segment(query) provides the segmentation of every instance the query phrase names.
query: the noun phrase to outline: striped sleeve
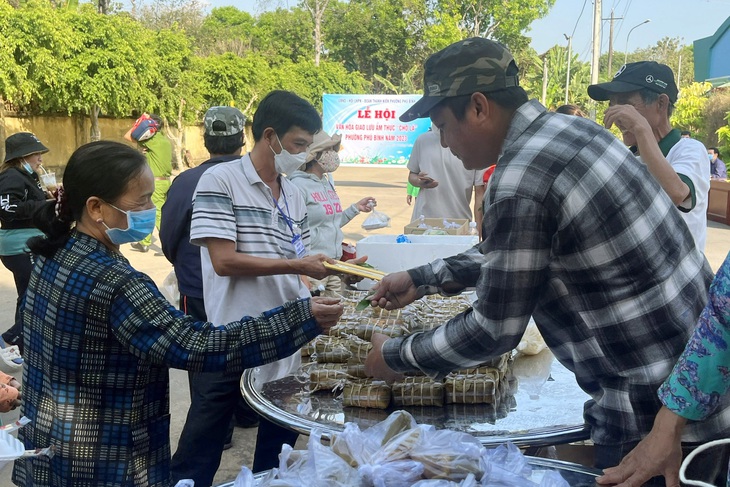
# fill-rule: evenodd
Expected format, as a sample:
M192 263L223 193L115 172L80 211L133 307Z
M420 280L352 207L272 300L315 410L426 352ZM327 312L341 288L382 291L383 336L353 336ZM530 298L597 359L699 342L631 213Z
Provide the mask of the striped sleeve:
M190 239L192 244L204 246L204 239L210 237L230 240L236 242L237 238L236 220L230 188L222 179L209 170L200 179L194 195Z

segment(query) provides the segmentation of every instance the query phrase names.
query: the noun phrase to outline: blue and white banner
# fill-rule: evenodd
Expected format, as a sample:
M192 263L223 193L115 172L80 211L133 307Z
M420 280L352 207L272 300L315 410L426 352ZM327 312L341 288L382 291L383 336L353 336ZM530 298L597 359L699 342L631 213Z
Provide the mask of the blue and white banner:
M417 137L428 130L430 126L430 118L424 118L405 123L398 119L407 109L420 99L422 95L368 95L326 94L323 98L323 128L329 135L340 134L342 138L340 156L342 163L347 165L370 166L374 165L404 167L408 162L413 145Z

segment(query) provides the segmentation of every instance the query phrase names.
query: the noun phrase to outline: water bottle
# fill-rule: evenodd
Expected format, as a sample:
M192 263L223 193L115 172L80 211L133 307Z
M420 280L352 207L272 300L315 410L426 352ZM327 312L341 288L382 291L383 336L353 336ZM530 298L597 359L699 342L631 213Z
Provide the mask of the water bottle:
M477 225L475 221L471 221L469 224L469 235L472 236L472 245L475 245L479 243L479 234L477 229Z

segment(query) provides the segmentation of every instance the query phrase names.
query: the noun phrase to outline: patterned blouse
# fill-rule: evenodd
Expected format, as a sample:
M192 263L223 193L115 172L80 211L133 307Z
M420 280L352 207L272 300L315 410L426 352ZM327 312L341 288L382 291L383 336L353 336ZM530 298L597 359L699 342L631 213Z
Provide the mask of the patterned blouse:
M51 459L17 460L12 479L19 486L117 487L138 486L166 487L171 486L169 428L169 367L206 372L223 371L236 372L291 355L320 332L307 300L291 302L255 318L245 317L240 321L221 326L195 321L170 305L162 296L150 278L132 268L125 258L87 235L76 232L52 258L39 258L34 268L22 310L26 345L22 413L32 421L19 434L27 450L54 445L56 454Z
M717 273L710 289L709 301L701 314L696 327L683 353L680 357L671 374L659 389L659 398L668 409L685 418L692 420L702 420L713 412L720 403L721 398L730 390L730 350L728 346L730 342L730 253Z

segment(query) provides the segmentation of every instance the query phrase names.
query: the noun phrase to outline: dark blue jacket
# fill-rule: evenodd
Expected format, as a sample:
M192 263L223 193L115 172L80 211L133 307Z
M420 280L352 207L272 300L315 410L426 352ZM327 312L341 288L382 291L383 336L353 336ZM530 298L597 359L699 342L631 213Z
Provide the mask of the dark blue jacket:
M226 155L212 158L191 169L186 170L176 177L169 189L166 200L161 210L160 238L163 252L168 260L173 264L178 281L180 293L186 296L203 299L203 288L200 255L200 247L190 244L190 226L192 211L192 199L199 180L206 170L220 163L232 161L240 158L240 156Z

